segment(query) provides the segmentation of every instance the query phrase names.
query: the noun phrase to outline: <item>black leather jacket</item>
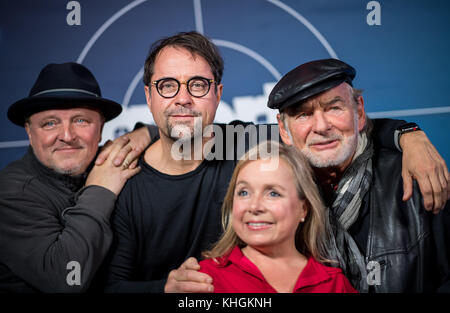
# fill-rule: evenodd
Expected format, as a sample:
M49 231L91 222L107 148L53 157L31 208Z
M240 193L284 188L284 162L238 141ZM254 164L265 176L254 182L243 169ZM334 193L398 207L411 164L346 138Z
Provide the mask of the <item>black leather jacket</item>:
M444 211L436 215L425 211L421 195L417 184L415 183L413 197L406 202L402 201L403 189L403 184L401 176L401 154L394 151L382 149L375 149L373 160L373 181L366 204L370 207L368 215L368 233L366 245L366 265L371 261L377 261L369 266L371 274L374 274L374 263L379 267L379 276L371 275L370 281L374 292L432 292L437 291L450 292L450 207L448 202Z

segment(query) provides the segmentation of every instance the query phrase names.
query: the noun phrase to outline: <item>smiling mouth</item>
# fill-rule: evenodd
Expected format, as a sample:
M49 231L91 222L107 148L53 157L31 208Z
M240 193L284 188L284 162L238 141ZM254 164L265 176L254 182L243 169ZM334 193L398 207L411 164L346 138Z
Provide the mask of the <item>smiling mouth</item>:
M62 148L57 148L53 151L58 152L68 152L81 149L81 147L64 147Z
M245 224L252 230L260 230L268 228L272 226L273 224L274 223L266 222L246 222Z
M171 115L171 117L182 118L191 118L195 116L193 115L184 115L179 114L175 115Z
M321 149L325 149L332 148L338 144L338 140L337 139L334 139L330 140L321 142L317 142L309 144L309 147L315 148L320 150Z

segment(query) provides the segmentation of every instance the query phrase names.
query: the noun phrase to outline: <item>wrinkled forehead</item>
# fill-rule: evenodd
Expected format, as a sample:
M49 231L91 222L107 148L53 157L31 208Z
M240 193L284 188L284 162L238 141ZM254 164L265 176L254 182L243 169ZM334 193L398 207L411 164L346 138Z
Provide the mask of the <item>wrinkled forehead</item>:
M327 90L317 95L312 97L305 100L302 104L305 104L316 103L322 106L327 104L332 101L336 99L349 100L351 99L352 91L352 87L348 84L344 82L344 83L341 84L337 86Z
M316 107L324 107L339 100L345 103L351 104L352 95L353 95L352 87L348 84L344 82L337 86L329 89L311 97L304 100L296 104L289 107L284 111L287 115L291 116L302 110L315 108Z

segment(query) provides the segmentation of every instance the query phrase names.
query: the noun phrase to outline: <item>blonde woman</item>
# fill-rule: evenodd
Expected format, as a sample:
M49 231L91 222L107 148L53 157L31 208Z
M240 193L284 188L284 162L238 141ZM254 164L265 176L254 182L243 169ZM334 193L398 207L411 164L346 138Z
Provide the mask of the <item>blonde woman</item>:
M326 258L327 241L326 236L326 212L315 183L308 162L294 148L281 145L274 142L266 142L250 150L238 164L235 169L222 208L222 221L225 233L213 248L203 254L207 259L200 262L201 271L213 277L214 292L242 292L246 293L261 292L356 292L339 268L326 266L321 263L334 262ZM278 156L262 157L260 151L268 151L269 147L278 149Z

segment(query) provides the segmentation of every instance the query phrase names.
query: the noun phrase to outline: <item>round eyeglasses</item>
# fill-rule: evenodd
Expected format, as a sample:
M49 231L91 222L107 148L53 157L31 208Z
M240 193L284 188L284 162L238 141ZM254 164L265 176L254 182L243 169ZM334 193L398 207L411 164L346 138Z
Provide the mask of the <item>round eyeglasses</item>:
M199 98L207 95L210 89L211 84L216 82L212 79L208 79L200 76L195 76L184 82L182 80L181 82L174 78L163 78L150 83L155 86L158 92L162 97L167 98L172 98L176 96L180 89L181 84L185 84L190 95Z

